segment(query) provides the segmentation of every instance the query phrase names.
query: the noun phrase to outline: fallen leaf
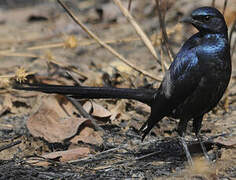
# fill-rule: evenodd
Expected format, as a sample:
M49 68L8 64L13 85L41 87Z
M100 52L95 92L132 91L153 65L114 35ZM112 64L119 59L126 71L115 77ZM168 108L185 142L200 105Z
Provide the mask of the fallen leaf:
M213 141L216 143L219 143L224 145L225 146L230 147L234 147L235 146L236 148L236 137L234 136L235 137L224 139L226 138L219 137Z
M84 127L86 128L82 128L84 129L80 131L80 134L74 137L70 140L71 143L76 144L79 142L77 141L82 141L82 142L90 144L101 145L103 142L103 140L100 134L100 132L96 131L93 129L89 127Z
M60 151L49 153L42 156L45 158L54 159L59 158L60 162L65 162L78 159L82 157L86 157L90 152L90 149L86 147L79 147L77 148L64 151Z
M10 112L10 108L5 106L1 107L0 108L0 116L1 116L8 112L9 110Z
M91 111L91 115L96 117L105 118L109 117L113 114L111 112L106 109L102 106L94 102L88 101L83 105L83 106L87 113L90 113Z
M13 105L12 103L12 99L11 95L7 94L6 93L3 103L3 107L7 107L7 108L11 109Z
M79 118L70 116L69 110L66 109L66 105L62 107L54 96L43 96L41 104L37 110L33 115L31 115L27 122L27 129L28 127L30 133L35 137L41 137L43 138L47 141L51 143L59 142L63 142L65 139L70 138L76 134L78 130L78 127L88 119L83 118Z
M109 117L111 116L111 112L106 109L102 106L93 102L92 101L93 109L92 115L98 117L104 118Z
M50 165L50 161L49 163L48 161L43 159L39 157L33 157L28 159L27 158L26 162L32 165L37 166L42 166L46 167Z
M120 116L120 115L125 114L126 100L119 100L116 105L112 110L111 108L111 114L112 114L110 118L111 122L112 122Z
M92 110L92 103L90 101L86 101L83 105L84 110L88 113L90 114Z

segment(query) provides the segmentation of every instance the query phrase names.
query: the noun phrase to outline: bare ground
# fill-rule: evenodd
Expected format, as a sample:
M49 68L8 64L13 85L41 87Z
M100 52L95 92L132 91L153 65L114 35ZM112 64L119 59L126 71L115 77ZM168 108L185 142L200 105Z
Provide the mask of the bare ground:
M194 159L194 167L188 166L182 147L178 142L175 130L178 120L165 118L142 143L137 131L148 117L149 109L141 103L125 100L95 100L96 104L103 105L112 115L119 114L113 118L91 114L104 132L96 134L95 142L99 139L100 143L90 143L93 141L78 136L80 140L73 144L70 137L60 142L49 142L46 137L39 138L33 133L34 127L29 126L29 119L39 118L31 114L40 111L40 105L45 97L40 93L28 93L11 90L4 78L1 77L0 114L0 179L95 179L131 179L236 179L236 90L235 53L232 51L233 72L227 95L223 97L217 108L205 116L201 133L206 139L205 144L213 163L209 164L204 159L200 146L191 132L191 122L189 125L186 137L190 151ZM22 1L1 1L0 12L0 59L1 63L0 75L5 77L14 74L19 66L35 74L28 77L31 81L38 82L64 84L68 85L74 83L73 79L65 72L70 72L74 78L79 79L80 85L98 86L135 87L158 88L159 82L147 77L122 63L115 57L88 37L82 29L72 21L60 6L54 1L32 2L28 4ZM110 1L84 1L66 1L76 15L96 34L104 41L109 43L115 49L137 67L150 73L161 79L163 75L162 68L153 57L117 7ZM182 43L196 31L192 27L179 25L178 20L197 6L210 5L212 1L180 1L169 1L166 17L166 25L171 47L176 54ZM131 5L132 9L131 13L151 39L158 53L158 58L170 64L169 55L165 50L160 54L162 44L159 39L161 31L159 25L154 2L145 2L133 1ZM46 158L45 154L61 151L67 152L76 148L84 148L89 151L78 158L62 161L64 155ZM235 19L236 9L233 0L228 2L225 16L230 30ZM73 136L88 132L90 125L82 124ZM76 44L74 48L68 46L68 38ZM216 6L222 10L224 4L216 1ZM103 109L98 113L105 114L105 110ZM37 127L41 124L32 124ZM234 34L232 42L236 39ZM127 7L128 3L123 3Z

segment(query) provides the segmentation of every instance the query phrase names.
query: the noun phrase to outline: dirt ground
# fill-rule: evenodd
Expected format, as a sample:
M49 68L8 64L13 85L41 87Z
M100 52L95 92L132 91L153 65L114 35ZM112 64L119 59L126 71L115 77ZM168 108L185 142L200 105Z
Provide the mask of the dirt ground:
M66 4L83 23L104 42L108 44L129 61L139 72L122 62L108 51L93 40L79 25L74 22L56 1L43 1L5 0L0 2L0 106L0 179L138 179L236 179L236 52L232 51L233 70L230 84L227 91L217 107L212 111L205 115L201 132L212 163L210 164L205 160L199 144L191 131L192 127L190 122L185 137L194 162L193 167L189 167L183 149L177 138L176 128L178 120L165 118L155 127L147 138L142 142L138 130L147 118L150 112L149 107L141 103L131 100L80 100L80 104L87 112L88 117L79 112L70 100L64 97L56 95L48 95L37 92L16 91L11 88L12 79L19 79L34 83L92 86L111 86L125 88L157 88L163 76L164 66L170 64L172 57L163 42L155 1L132 1L130 13L150 39L157 53L157 59L153 56L138 35L133 27L113 1L103 0L64 0ZM188 25L180 24L178 21L196 7L212 5L213 0L168 0L161 3L160 7L163 14L166 10L165 21L166 30L169 40L169 48L176 54L184 41L197 31ZM230 33L236 18L236 4L234 0L229 0L226 7L225 16ZM216 0L214 5L223 12L224 1ZM236 32L232 34L231 47L235 46ZM129 5L128 1L121 1L126 9ZM153 78L141 73L140 70L148 72Z

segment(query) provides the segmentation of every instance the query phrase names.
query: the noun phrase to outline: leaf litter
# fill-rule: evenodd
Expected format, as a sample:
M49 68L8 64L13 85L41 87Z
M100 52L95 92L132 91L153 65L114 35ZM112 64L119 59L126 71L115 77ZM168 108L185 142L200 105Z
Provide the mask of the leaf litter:
M64 97L33 92L15 92L8 89L1 92L0 124L1 142L0 147L8 148L0 151L2 176L8 178L20 172L35 172L39 179L43 177L66 178L104 178L108 177L121 178L189 178L235 178L235 115L235 103L233 99L235 95L235 79L232 79L230 87L229 106L228 114L219 105L217 114L211 113L205 117L202 133L209 138L218 135L214 140L205 143L210 154L216 158L213 166L202 161L200 145L193 138L189 129L187 135L191 152L196 152L195 159L195 169L188 168L184 163L185 157L175 135L176 120L166 119L160 123L160 128L156 127L143 144L137 131L148 116L149 108L138 102L125 100L97 100L93 101L81 100L80 102L89 115L94 118L99 126L104 129L105 133L95 130L90 120L80 115L74 106ZM14 74L15 67L24 65L26 72L35 72L27 74L18 73L21 80L41 83L70 85L76 83L65 71L73 72L81 85L96 86L112 85L118 87L134 88L139 87L158 87L158 82L148 78L119 61L89 39L82 30L71 21L66 15L55 9L59 4L49 3L50 7L44 4L6 11L6 14L2 17L5 21L0 32L3 41L0 54L2 59L1 75ZM79 17L108 43L126 57L134 64L159 77L162 76L161 69L150 54L135 35L133 29L119 11L113 11L114 4L110 2L104 4L93 1L84 1L78 2L71 1L75 8L82 8L84 13L79 13ZM131 13L150 36L158 39L155 48L161 45L161 37L149 30L156 28L155 3L147 2L143 3L132 1L132 9ZM170 1L168 6L166 19L173 23L167 24L167 32L178 45L171 45L176 53L184 38L181 34L185 27L176 25L176 17L181 13L191 9L185 0L177 2ZM33 22L27 19L33 15L41 15L40 8L48 20ZM235 10L229 5L227 15L230 23ZM7 87L10 82L7 78L1 78L1 88ZM5 174L7 168L12 170L11 174ZM168 59L168 55L165 51L162 58ZM183 3L188 7L183 10ZM146 14L137 12L145 10ZM11 29L11 37L7 32ZM202 3L207 6L207 1ZM95 4L99 5L95 10ZM19 177L25 177L22 173Z

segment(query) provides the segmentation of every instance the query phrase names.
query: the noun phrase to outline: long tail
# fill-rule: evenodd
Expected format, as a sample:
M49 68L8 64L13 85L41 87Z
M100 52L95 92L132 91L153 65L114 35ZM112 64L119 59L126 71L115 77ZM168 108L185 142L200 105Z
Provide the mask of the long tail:
M151 104L154 98L155 90L145 89L139 89L121 88L101 87L75 86L52 85L40 84L28 84L28 86L18 84L13 87L14 89L30 91L38 91L46 93L55 93L64 95L68 95L77 99L97 99L104 98L125 99L131 99L139 101L149 105Z

